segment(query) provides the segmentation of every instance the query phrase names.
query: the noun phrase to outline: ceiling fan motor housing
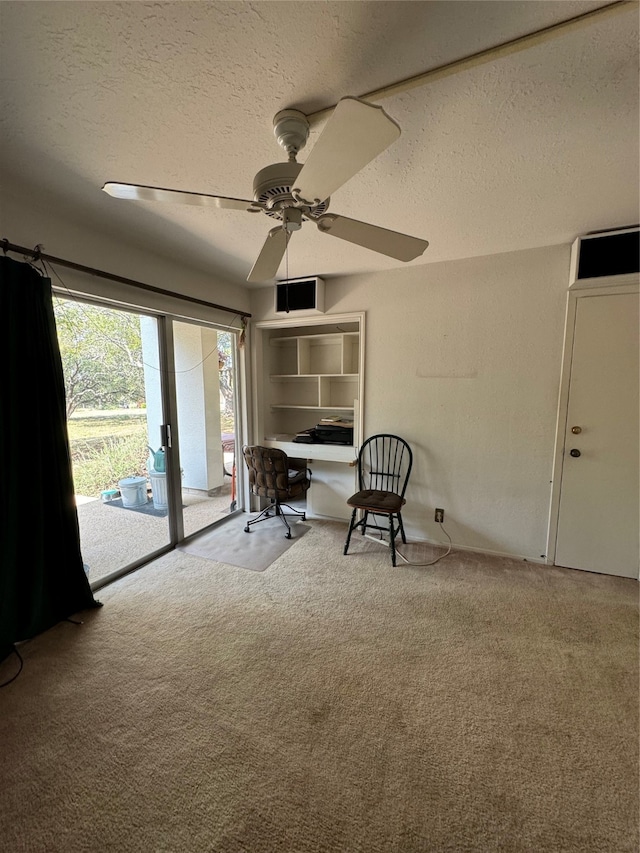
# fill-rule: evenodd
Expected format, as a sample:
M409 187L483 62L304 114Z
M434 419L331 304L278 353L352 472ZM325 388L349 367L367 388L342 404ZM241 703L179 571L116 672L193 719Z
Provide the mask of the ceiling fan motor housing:
M298 207L299 203L293 198L292 191L296 186L295 180L304 166L294 161L275 163L260 170L254 178L253 187L254 200L268 206L268 210L263 211L268 215L278 219L282 218L280 210L285 207ZM329 201L328 198L319 204L308 207L308 212L315 216L320 215L328 209Z

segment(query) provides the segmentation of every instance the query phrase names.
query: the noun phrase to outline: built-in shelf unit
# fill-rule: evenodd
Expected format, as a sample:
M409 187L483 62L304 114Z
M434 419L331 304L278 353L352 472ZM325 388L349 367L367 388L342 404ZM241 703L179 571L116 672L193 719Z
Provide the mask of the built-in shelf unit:
M354 461L361 441L364 349L364 314L354 314L274 320L256 323L252 330L253 341L255 389L254 400L254 431L256 443L283 449L289 455L318 461L342 463ZM316 426L321 420L332 416L353 421L353 445L293 443L296 433Z
M290 337L274 337L269 341L275 352L272 362L275 371L269 376L272 386L271 403L272 408L313 409L330 409L348 416L354 416L354 401L358 399L359 356L359 332L335 333L313 334Z

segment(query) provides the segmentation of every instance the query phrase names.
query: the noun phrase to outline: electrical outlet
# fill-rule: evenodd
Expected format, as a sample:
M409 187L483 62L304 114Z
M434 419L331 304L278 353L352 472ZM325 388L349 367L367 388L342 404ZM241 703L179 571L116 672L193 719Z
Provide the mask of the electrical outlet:
M444 509L440 508L436 508L435 511L435 516L434 518L435 522L439 523L443 523L444 521Z

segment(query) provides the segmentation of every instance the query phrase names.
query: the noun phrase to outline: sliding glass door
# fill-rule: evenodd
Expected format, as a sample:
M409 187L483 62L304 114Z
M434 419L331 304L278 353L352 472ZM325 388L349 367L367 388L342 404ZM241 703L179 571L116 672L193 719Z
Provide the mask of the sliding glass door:
M91 583L98 583L136 567L184 539L228 516L238 508L236 476L237 405L236 392L236 333L216 327L57 297L54 304L66 386L68 424L83 560Z

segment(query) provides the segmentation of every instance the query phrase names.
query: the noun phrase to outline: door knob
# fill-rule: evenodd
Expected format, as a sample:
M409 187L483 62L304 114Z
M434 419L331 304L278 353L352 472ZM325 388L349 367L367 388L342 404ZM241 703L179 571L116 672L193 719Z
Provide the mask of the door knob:
M581 456L581 454L580 450L574 448L570 450L570 456L576 458Z
M574 426L571 428L571 432L574 434L579 434L582 432L582 428L579 426Z

